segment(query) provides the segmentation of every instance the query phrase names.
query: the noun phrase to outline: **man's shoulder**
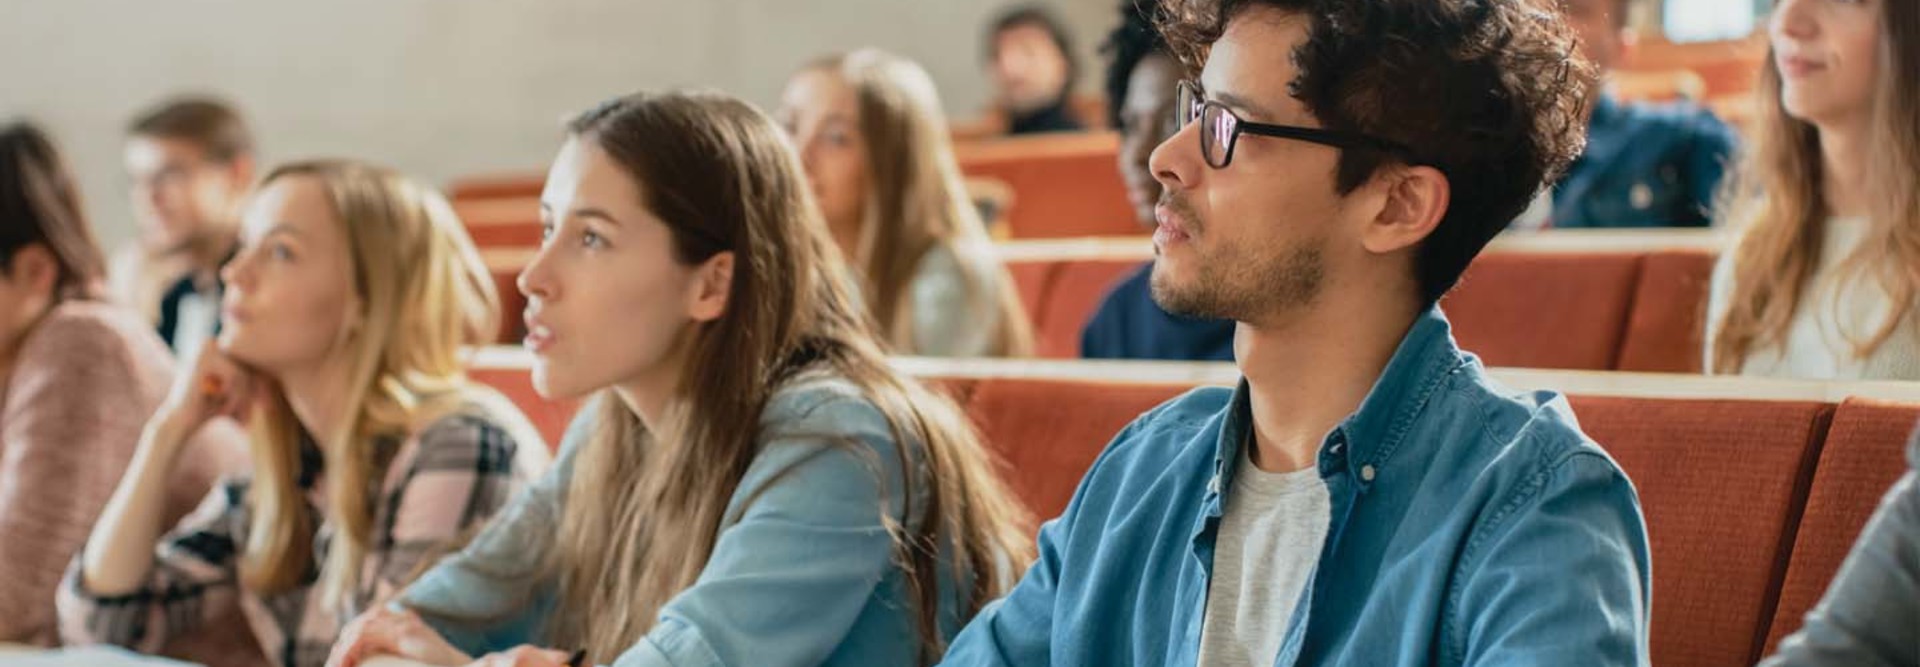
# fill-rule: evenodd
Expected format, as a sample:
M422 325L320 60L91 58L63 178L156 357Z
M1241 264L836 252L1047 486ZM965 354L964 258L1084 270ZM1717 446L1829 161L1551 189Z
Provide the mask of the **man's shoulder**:
M1225 416L1233 400L1233 390L1226 387L1206 386L1192 389L1159 405L1137 418L1114 438L1096 464L1096 469L1132 471L1164 471L1175 468L1179 462L1192 458L1211 461Z
M1152 306L1151 293L1151 276L1153 263L1149 261L1130 269L1108 287L1097 310L1095 315L1120 310L1130 310L1146 306Z
M1537 470L1553 466L1572 457L1584 455L1607 455L1582 429L1566 397L1558 392L1548 390L1518 391L1487 377L1476 367L1455 375L1443 405L1467 431L1463 433L1483 445L1475 448L1488 466L1520 466Z

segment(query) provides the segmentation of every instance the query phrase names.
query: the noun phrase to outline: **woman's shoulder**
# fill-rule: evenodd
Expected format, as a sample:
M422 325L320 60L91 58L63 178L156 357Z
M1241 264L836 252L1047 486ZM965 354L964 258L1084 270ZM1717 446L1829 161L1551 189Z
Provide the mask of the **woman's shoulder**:
M843 424L848 429L876 421L884 423L879 410L865 390L850 379L836 372L815 369L803 372L781 383L768 400L762 415L762 427L782 432L799 423L812 426Z
M509 473L528 456L545 452L544 443L512 405L503 398L492 397L482 391L461 396L457 406L443 411L424 422L413 435L417 451L413 461L416 468L454 469L479 473Z
M23 344L23 359L68 355L92 356L97 364L100 354L109 354L115 357L127 356L144 361L164 363L170 358L164 345L153 331L132 311L110 303L86 301L69 301L54 306L41 321Z
M21 363L13 370L12 383L41 375L48 375L72 382L85 378L99 378L93 391L163 391L172 367L172 356L151 329L132 312L111 304L88 302L69 302L55 306L22 342L18 357Z

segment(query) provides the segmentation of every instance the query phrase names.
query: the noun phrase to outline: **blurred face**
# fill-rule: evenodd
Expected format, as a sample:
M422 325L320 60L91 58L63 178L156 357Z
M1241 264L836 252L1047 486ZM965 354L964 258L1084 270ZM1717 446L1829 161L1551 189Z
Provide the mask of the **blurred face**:
M1156 225L1154 209L1163 192L1148 162L1154 149L1175 130L1174 109L1177 83L1182 75L1182 69L1174 59L1161 54L1152 54L1141 60L1130 74L1126 96L1120 107L1120 149L1118 155L1118 166L1138 221L1149 228Z
M1781 102L1789 115L1817 126L1862 122L1870 113L1879 67L1883 0L1783 0L1776 6L1769 25L1769 34L1782 85Z
M857 231L863 217L869 189L869 169L866 143L859 129L861 121L855 91L836 72L811 69L795 75L783 93L777 117L794 140L815 198L830 226L838 232ZM841 248L848 257L854 257L855 248Z
M1190 123L1153 151L1149 165L1165 191L1156 210L1158 225L1154 238L1157 256L1150 282L1156 302L1175 313L1252 322L1283 315L1312 304L1326 282L1365 254L1357 238L1363 224L1346 224L1356 217L1336 190L1336 168L1340 154L1333 148L1307 142L1241 134L1228 167L1212 169L1201 154L1199 123ZM1262 7L1241 11L1214 44L1199 80L1207 99L1221 102L1246 121L1313 127L1322 127L1301 102L1288 95L1288 86L1298 73L1290 55L1306 38L1305 21L1286 11Z
M246 208L240 231L241 250L221 271L226 287L223 295L222 328L218 340L221 349L242 362L273 375L330 364L356 332L363 306L354 283L354 266L345 222L337 216L320 179L308 175L283 176L264 186Z
M593 141L574 138L564 144L549 173L540 203L546 239L519 279L519 287L528 297L526 346L535 356L533 378L536 389L549 399L577 397L604 388L647 387L652 394L669 390L678 379L679 362L698 322L714 320L721 314L700 299L700 266L682 265L675 257L670 227L642 204L642 193L631 177ZM708 266L728 255L723 253L708 261Z
M1030 22L1011 26L996 35L991 69L1001 105L1014 113L1026 113L1042 109L1056 102L1067 85L1068 61L1045 28Z
M210 160L199 146L183 140L159 137L135 136L127 142L124 152L125 167L132 183L131 199L142 241L150 249L161 252L177 252L207 234L226 233L231 220L239 210L249 185L245 167L239 164L225 164Z
M1583 54L1604 72L1614 69L1622 60L1632 41L1631 31L1624 27L1626 18L1618 13L1625 11L1622 0L1562 0L1567 22L1578 33Z

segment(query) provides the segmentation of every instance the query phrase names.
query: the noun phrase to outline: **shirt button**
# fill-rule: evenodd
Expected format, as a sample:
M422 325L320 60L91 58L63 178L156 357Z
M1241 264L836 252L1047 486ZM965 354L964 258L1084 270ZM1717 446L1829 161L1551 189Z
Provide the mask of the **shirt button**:
M1374 480L1377 473L1372 465L1363 465L1360 470L1360 475L1363 481L1370 482Z

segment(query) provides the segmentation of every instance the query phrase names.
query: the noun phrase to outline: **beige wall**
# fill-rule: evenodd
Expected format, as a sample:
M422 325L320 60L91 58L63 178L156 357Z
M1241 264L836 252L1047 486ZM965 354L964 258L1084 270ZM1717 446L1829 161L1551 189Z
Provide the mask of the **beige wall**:
M0 117L31 116L54 131L76 164L97 226L110 246L132 233L119 157L122 128L134 112L177 91L211 91L239 102L254 121L268 160L331 155L377 159L439 184L460 174L541 167L555 148L560 118L610 95L653 86L701 85L729 90L757 103L770 104L792 67L815 55L868 44L919 59L941 84L949 112L967 117L986 103L988 84L980 69L981 27L1006 0L324 0L25 0L0 2ZM1114 19L1116 0L1051 0L1076 31L1084 61L1082 88L1098 89L1095 47Z

